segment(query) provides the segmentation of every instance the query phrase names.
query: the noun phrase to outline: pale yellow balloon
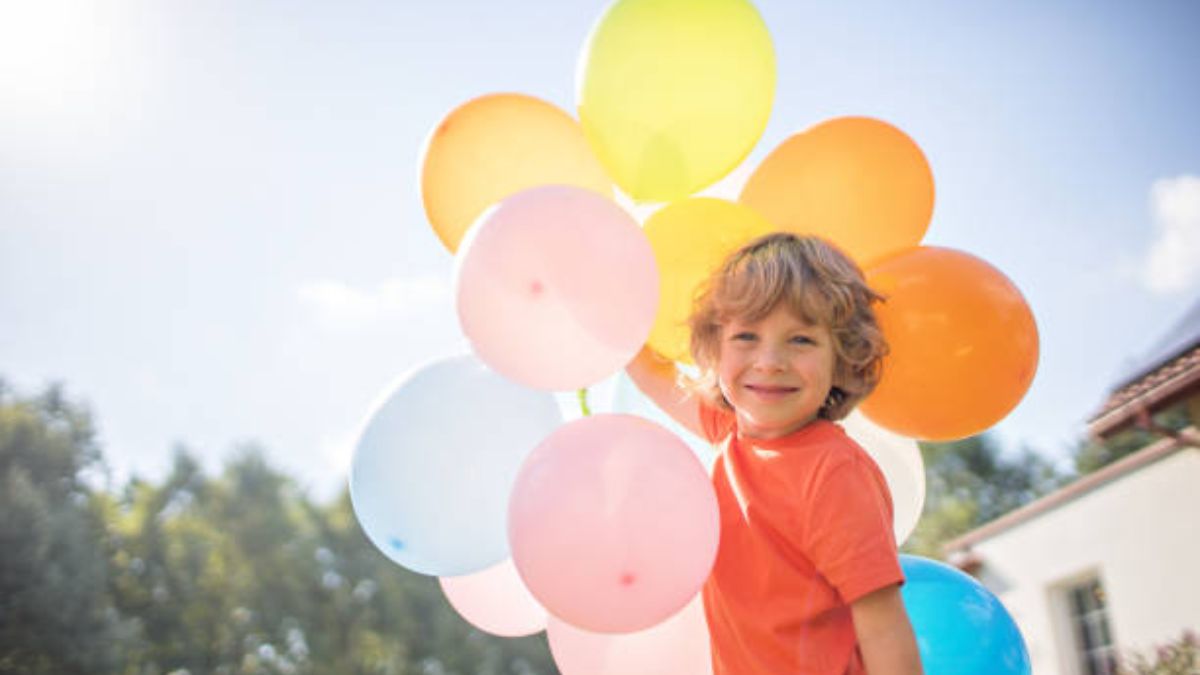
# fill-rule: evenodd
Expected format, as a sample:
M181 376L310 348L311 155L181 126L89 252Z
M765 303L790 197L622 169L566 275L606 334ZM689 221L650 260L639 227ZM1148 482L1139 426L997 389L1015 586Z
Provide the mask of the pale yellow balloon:
M478 97L451 111L428 138L422 160L421 191L426 214L435 233L450 252L455 252L465 232L485 209L506 197L528 188L549 184L569 185L591 190L609 198L613 197L612 182L592 153L578 123L564 111L542 100L522 94L502 93Z
M776 229L764 218L748 207L737 203L715 198L691 198L672 203L656 212L645 223L644 230L654 252L660 275L660 305L647 343L656 351L674 361L691 362L689 347L690 333L687 323L697 291L728 256L750 240L769 233Z
M755 7L745 0L617 0L608 9L595 26L581 55L577 93L579 117L595 153L618 185L638 202L664 202L683 198L720 179L746 157L765 129L773 100L776 81L775 53L769 32Z

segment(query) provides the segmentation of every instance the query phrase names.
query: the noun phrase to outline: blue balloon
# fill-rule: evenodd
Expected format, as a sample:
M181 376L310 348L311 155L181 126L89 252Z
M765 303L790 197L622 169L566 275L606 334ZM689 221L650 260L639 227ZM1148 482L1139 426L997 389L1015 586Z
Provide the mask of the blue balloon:
M1029 656L1024 640L1011 616L995 596L972 577L948 565L916 556L901 555L900 560L906 579L901 591L916 637L926 675L1028 675L1031 671Z
M440 576L461 576L487 568L508 558L507 517L509 495L524 458L562 423L560 410L552 394L523 387L503 378L469 355L431 362L404 377L373 410L357 442L349 480L352 505L360 524L372 543L391 560L418 573Z

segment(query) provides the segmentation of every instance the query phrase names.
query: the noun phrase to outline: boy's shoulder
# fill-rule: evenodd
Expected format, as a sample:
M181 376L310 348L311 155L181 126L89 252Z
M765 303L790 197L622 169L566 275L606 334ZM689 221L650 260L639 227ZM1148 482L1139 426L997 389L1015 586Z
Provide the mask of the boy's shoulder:
M845 472L874 473L874 461L867 452L836 423L824 420L815 423L814 433L808 434L799 439L795 447L782 453L786 458L787 470L791 472L802 472L817 480Z

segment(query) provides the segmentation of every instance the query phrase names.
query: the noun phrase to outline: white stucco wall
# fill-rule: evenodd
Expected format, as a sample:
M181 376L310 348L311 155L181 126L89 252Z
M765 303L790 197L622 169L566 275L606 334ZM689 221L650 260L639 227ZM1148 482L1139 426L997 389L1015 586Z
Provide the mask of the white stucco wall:
M1119 650L1140 649L1178 637L1184 628L1200 629L1200 449L1186 448L976 544L973 549L983 561L981 579L1006 605L1023 632L1030 650L1034 675L1078 675L1073 662L1073 639L1066 624L1061 587L1096 573L1107 591L1109 624Z

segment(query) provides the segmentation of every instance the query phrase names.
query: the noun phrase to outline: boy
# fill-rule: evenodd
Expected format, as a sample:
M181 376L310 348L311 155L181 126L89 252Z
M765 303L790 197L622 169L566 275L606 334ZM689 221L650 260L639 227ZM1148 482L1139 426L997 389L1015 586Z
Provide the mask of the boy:
M891 499L881 473L867 455L835 424L875 387L886 345L870 305L882 298L869 289L855 264L822 240L778 232L756 240L734 253L716 273L698 298L690 321L692 355L701 372L697 379L680 384L673 365L645 349L626 369L639 388L670 416L711 442L725 444L712 472L721 514L721 540L716 562L703 591L715 675L916 675L922 673L917 647L898 589L903 580L893 536Z

